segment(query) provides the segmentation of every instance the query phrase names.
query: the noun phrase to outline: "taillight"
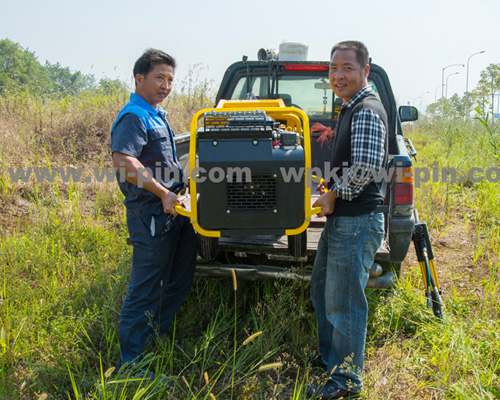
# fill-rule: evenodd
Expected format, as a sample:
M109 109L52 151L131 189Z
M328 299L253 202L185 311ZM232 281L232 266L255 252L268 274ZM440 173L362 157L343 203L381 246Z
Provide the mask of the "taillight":
M394 190L394 204L413 204L413 169L410 167L397 167L396 172Z
M290 65L285 65L283 66L284 70L291 71L328 71L329 67L328 65L313 65L293 64L288 64Z
M395 185L394 192L394 203L397 204L413 204L413 184L400 184L396 183Z

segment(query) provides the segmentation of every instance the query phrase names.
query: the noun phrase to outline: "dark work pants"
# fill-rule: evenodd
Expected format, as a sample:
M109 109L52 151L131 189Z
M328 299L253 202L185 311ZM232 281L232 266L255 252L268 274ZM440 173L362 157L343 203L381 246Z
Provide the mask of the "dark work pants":
M188 218L181 216L174 217L161 211L154 214L138 215L128 209L127 216L127 223L130 237L133 247L132 269L127 294L121 310L119 329L121 360L120 365L139 360L149 339L157 335L160 336L166 334L175 315L186 296L191 286L194 274L196 258L196 234Z

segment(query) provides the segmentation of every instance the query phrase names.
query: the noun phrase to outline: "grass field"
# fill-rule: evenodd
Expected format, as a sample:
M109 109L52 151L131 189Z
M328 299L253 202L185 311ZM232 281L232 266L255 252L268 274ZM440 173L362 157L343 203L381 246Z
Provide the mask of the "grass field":
M123 201L115 182L38 182L33 175L28 182L13 182L8 167L81 167L85 169L110 167L109 128L127 96L119 93L111 95L96 94L50 102L14 95L0 99L0 399L305 399L304 384L320 378L307 365L307 357L317 346L314 310L310 304L308 283L292 281L234 282L230 279L197 278L168 336L151 346L146 361L155 370L174 378L175 385L129 379L113 370L119 356L117 329L120 308L126 291L132 251L127 245ZM500 166L500 139L497 126L480 115L481 120L420 121L405 130L419 152L415 167L452 168L467 179L457 182L424 182L415 190L416 206L429 227L445 305L445 321L437 320L426 306L419 268L412 246L404 265L402 279L392 291L367 291L370 307L363 399L500 399L499 247L500 191L492 170L489 178L476 183L478 175L466 176L472 166L486 170ZM187 95L181 93L166 104L175 132L184 132L194 110L213 105L206 87Z

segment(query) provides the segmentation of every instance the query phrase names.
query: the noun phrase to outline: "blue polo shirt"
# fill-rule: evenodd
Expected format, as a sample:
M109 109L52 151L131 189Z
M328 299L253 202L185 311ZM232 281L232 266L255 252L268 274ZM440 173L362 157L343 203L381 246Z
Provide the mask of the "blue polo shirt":
M183 180L183 171L176 157L173 131L168 124L166 112L160 107L156 110L138 94L131 93L129 102L123 107L111 129L111 152L120 152L136 158L143 164L145 168L149 168L154 179L171 191L176 193L186 186ZM160 198L148 191L127 181L123 175L124 171L118 168L117 175L118 184L125 197L124 203L128 210L135 209L139 211L144 210L145 213L163 209Z

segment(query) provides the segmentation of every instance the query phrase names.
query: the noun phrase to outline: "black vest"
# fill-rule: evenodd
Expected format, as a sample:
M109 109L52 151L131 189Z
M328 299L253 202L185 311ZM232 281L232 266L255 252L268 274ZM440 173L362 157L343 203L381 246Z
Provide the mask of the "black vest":
M369 93L350 108L344 107L341 111L337 125L337 131L333 148L330 168L339 168L337 175L342 176L343 172L352 165L351 156L351 133L352 118L355 113L362 109L369 109L379 115L386 128L385 153L383 163L381 168L387 168L388 152L388 128L387 115L383 106L373 93ZM337 198L332 216L355 216L367 214L375 210L379 205L383 204L386 192L386 182L382 179L375 179L381 182L372 180L366 188L356 197L350 201ZM329 184L330 189L333 184L333 178Z

